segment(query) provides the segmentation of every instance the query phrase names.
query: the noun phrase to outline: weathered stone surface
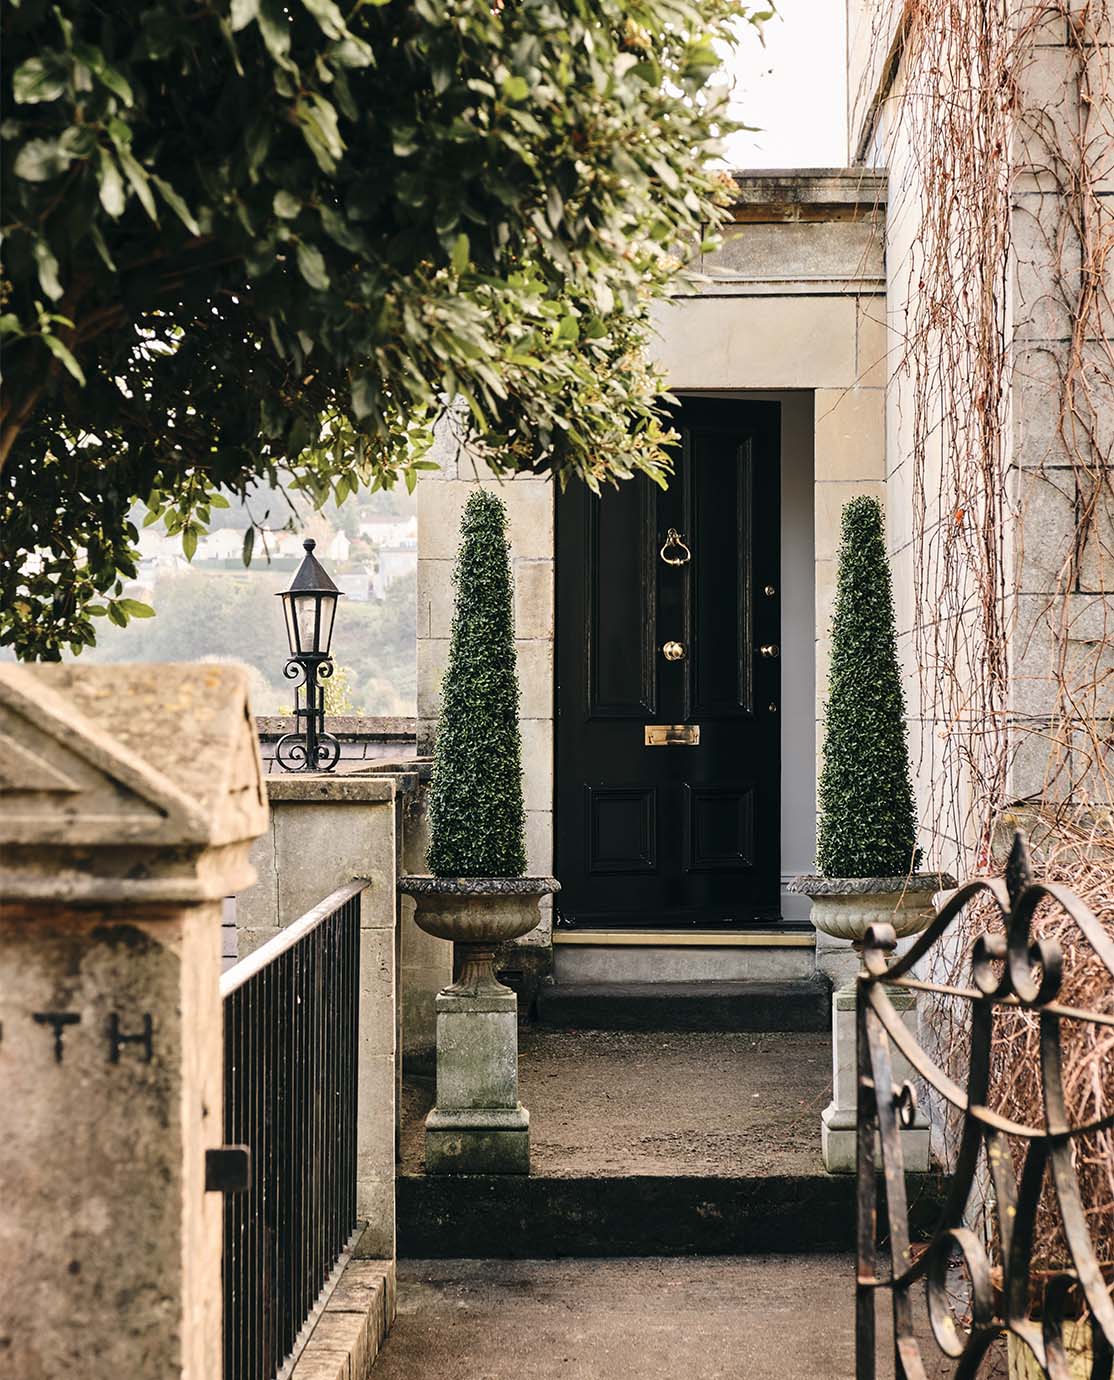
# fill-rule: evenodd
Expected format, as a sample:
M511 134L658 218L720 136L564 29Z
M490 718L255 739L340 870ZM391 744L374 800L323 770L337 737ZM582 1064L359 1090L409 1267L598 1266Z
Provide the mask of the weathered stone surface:
M451 943L425 933L414 921L415 904L412 898L401 895L399 910L401 962L401 984L400 1005L402 1058L405 1064L432 1072L435 1066L436 1028L435 998L437 993L452 982L453 950ZM402 868L406 874L418 873L424 867L428 845L428 787L423 786L408 803L402 841Z
M560 885L554 877L462 877L452 878L418 874L405 876L399 879L398 889L405 894L413 896L541 896L560 890Z
M915 873L908 876L894 877L832 878L814 874L801 874L790 879L785 888L789 891L814 896L846 896L930 893L956 886L955 879L948 874Z
M396 1307L395 1269L393 1262L374 1262L353 1259L348 1263L292 1373L291 1380L367 1380L395 1315Z
M0 1359L4 1373L30 1380L77 1374L97 1380L147 1375L207 1380L220 1373L221 1198L205 1191L205 1154L222 1140L221 896L252 877L246 858L250 840L265 824L266 812L243 672L225 666L51 667L0 670L0 710L6 731L24 745L23 768L0 781L0 894L5 900L0 925L0 1102L6 1111L0 1173L6 1207L0 1222L5 1288L0 1293Z
M396 837L396 802L401 781L397 775L347 776L308 774L267 777L265 790L272 806L269 830L257 841L251 856L259 875L259 884L240 892L237 898L237 926L241 934L241 957L309 910L339 886L361 876L378 883L364 903L366 926L393 926Z
M817 389L814 396L815 414L815 473L818 480L847 481L879 481L885 478L884 416L885 404L884 390L860 388L840 390Z
M246 859L247 845L264 827L267 815L257 744L249 715L246 675L236 667L195 665L74 666L68 665L0 666L0 736L18 746L18 761L10 760L0 780L0 896L73 902L194 901L217 898L254 880Z
M655 322L660 339L655 349L656 363L664 369L670 389L846 387L856 383L855 341L856 311L853 297L707 297L679 298L656 309Z
M528 1112L520 1108L520 1116L510 1111L505 1118L508 1123L521 1121L521 1124L479 1123L476 1118L441 1112L435 1109L426 1122L425 1156L427 1173L434 1175L527 1175L529 1171L529 1139Z
M356 1188L358 1213L371 1224L365 1234L365 1254L390 1258L395 1250L393 1130L397 1075L398 1005L397 863L400 778L396 775L350 776L308 774L268 777L265 788L272 803L272 824L252 853L260 875L259 885L237 896L237 921L241 958L254 951L339 888L357 878L371 881L360 897L360 982Z
M821 1115L821 1142L825 1167L832 1173L854 1173L856 1168L857 1142L857 1094L856 987L853 981L834 992L832 1000L832 1045L833 1097ZM929 1168L930 1134L922 1089L916 1108L914 1125L900 1131L905 1169L910 1172L925 1173ZM893 1007L913 1038L917 1038L917 995L910 989L887 987L887 994ZM892 1049L894 1080L899 1087L905 1080L917 1085L913 1069L897 1050Z

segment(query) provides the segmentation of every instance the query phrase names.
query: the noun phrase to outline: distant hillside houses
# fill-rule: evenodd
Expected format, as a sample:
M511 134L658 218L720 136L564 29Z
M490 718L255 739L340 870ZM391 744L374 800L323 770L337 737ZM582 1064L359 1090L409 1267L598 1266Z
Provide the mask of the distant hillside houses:
M375 515L361 520L358 525L359 535L379 548L404 549L411 547L416 550L417 542L417 518L415 513L404 517L384 515Z
M417 573L417 518L413 515L406 517L373 517L359 521L359 539L351 538L339 528L325 541L319 541L319 550L344 592L355 601L383 600L393 583ZM192 563L185 560L180 537L153 527L141 529L138 542L140 557L137 585L151 590L161 577L191 569L239 567L246 530L224 527L200 536ZM254 571L267 571L269 562L281 562L280 569L294 568L303 556L304 533L268 530L255 546ZM373 548L369 558L366 547Z

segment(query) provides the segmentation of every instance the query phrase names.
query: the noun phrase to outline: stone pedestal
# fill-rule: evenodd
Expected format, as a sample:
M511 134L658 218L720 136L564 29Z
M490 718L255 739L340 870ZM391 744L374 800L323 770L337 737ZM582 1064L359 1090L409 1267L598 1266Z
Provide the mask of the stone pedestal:
M514 991L494 985L476 993L441 992L436 999L437 1023L437 1104L426 1120L426 1168L428 1173L529 1173L529 1115L518 1099L517 1000Z
M437 1047L437 1104L426 1120L426 1171L433 1174L529 1173L529 1116L518 1100L517 1055L517 996L495 978L493 965L499 945L530 932L539 922L539 899L560 889L552 877L450 878L414 875L400 878L399 890L416 901L415 922L427 934L454 941L461 967L457 980L436 997Z
M821 1115L822 1152L826 1168L832 1173L852 1173L856 1171L857 1061L856 1026L856 985L853 981L834 992L832 1002L833 1098ZM900 1132L905 1170L925 1173L929 1166L929 1125L919 1101L914 1126ZM916 1037L916 995L907 988L886 987L887 994L903 1022ZM891 1046L895 1080L899 1085L907 1079L913 1082L913 1072L905 1059Z
M243 672L228 666L0 666L0 1096L5 1128L0 1143L0 1261L0 1373L28 1380L79 1374L87 1380L157 1377L161 1380L210 1380L221 1373L221 1195L207 1190L208 1153L222 1144L223 1062L220 956L221 897L253 882L248 843L266 827L266 806Z

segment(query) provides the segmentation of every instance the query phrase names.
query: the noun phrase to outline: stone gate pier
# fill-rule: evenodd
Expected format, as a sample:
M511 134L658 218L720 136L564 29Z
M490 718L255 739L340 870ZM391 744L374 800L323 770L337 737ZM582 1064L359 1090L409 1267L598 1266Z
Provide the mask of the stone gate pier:
M0 1101L5 1131L0 1139L0 1262L0 1375L32 1380L81 1375L86 1380L213 1379L221 1374L221 1197L206 1184L208 1156L222 1141L222 1012L219 994L221 898L252 883L248 846L265 827L267 812L244 675L238 668L197 665L1 667L0 672Z

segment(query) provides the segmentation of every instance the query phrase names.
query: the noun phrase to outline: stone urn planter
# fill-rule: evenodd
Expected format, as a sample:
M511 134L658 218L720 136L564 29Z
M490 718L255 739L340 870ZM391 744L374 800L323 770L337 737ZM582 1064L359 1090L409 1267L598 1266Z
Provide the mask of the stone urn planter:
M907 877L830 878L817 875L799 875L790 881L786 890L811 897L811 921L818 931L835 939L848 941L858 953L870 925L885 923L891 924L900 940L924 931L935 913L933 894L956 883L947 875L917 873ZM821 1116L822 1155L829 1172L854 1172L856 1160L856 985L853 977L832 994L833 1099ZM922 1107L918 1106L914 1125L901 1133L906 1169L925 1173L929 1166L929 1126ZM915 995L907 989L890 989L891 1001L913 1033L917 1033ZM912 1073L895 1051L895 1074L900 1082Z
M450 878L427 875L413 875L400 878L397 889L415 900L415 922L425 933L457 944L461 963L458 977L445 993L460 996L489 992L505 993L510 990L495 977L493 962L500 945L529 933L539 922L539 901L561 888L553 877L476 877Z
M517 1069L517 996L495 976L494 961L499 945L526 934L538 925L540 899L560 889L552 877L443 877L421 875L401 877L397 889L416 900L415 923L425 932L458 945L459 972L455 981L437 996L437 1103L426 1119L425 1166L430 1174L529 1173L529 1114L519 1101Z
M811 921L816 929L834 938L848 941L859 951L868 928L875 923L891 923L899 939L919 933L926 927L935 912L932 899L934 893L956 883L952 879L938 874L916 873L908 877L833 878L810 874L794 877L786 888L791 892L807 895L811 901Z

